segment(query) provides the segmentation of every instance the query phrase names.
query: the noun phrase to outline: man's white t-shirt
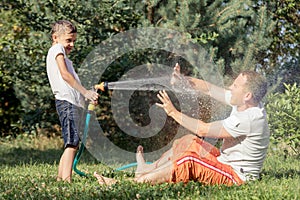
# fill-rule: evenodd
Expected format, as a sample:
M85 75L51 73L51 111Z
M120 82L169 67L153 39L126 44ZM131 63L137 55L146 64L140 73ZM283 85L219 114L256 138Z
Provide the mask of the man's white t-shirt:
M73 67L72 61L68 59L66 55L65 50L62 44L54 44L49 50L47 56L47 60L46 64L47 68L47 73L53 94L54 94L56 99L61 100L65 100L79 107L84 107L84 99L82 95L77 90L73 88L64 80L63 79L59 70L56 60L57 55L62 54L63 54L66 63L67 69L80 84L80 80L78 76Z
M269 143L270 132L268 126L266 113L263 106L249 108L243 111L237 111L237 107L233 105L232 111L230 116L223 121L223 126L226 130L233 138L231 139L224 139L222 146L220 150L221 154L218 158L219 161L223 163L231 166L243 181L259 178L259 174L260 174L267 151ZM230 105L231 92L226 90L226 102Z

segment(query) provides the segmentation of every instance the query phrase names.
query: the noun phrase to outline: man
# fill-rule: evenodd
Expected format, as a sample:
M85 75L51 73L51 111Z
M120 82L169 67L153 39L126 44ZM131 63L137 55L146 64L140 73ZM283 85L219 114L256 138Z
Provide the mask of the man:
M149 182L153 184L167 182L187 182L191 180L200 182L211 185L216 184L222 184L230 186L235 184L239 185L249 180L258 179L267 151L270 136L265 112L260 101L262 100L267 91L267 82L262 76L255 72L251 71L247 71L240 73L228 90L224 89L202 80L189 77L183 77L180 73L180 66L176 64L173 75L172 82L176 83L178 79L186 79L194 89L210 96L221 102L232 106L232 111L229 117L223 120L207 123L197 119L192 118L178 111L173 105L165 91L159 91L158 97L161 102L156 104L164 110L168 116L193 133L182 137L174 142L172 148L161 156L163 157L151 164L146 164L143 155L143 146L138 146L136 157L138 165L137 167L135 181L140 182ZM220 150L200 138L205 137L223 139L223 143ZM95 174L100 184L106 181L100 175Z

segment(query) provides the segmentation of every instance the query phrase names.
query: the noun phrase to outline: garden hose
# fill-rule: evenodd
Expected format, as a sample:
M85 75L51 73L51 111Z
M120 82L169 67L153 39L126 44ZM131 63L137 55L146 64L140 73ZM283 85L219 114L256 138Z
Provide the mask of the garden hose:
M87 174L77 169L77 163L78 163L83 151L84 151L86 139L87 137L89 125L91 115L95 107L95 105L91 103L89 103L88 107L88 111L86 116L86 120L84 130L83 138L81 142L81 144L79 150L76 155L74 159L73 165L73 169L78 175L87 177Z
M116 171L120 171L133 167L137 166L137 163L135 162L133 163L131 163L120 167L116 169ZM153 164L150 162L146 162L146 164Z
M85 125L84 130L83 139L82 139L80 147L74 159L73 165L73 169L78 175L86 177L88 176L87 174L77 169L77 165L84 150L85 146L86 138L87 138L90 120L91 115L95 108L95 106L93 103L89 103L88 107L88 111L86 117ZM108 82L103 82L99 84L94 86L94 88L97 92L98 89L105 92L106 91L108 90ZM137 165L136 161L135 163L131 163L120 167L115 170L118 171L119 171L127 169L133 167L137 166ZM151 162L146 162L146 164L151 164Z

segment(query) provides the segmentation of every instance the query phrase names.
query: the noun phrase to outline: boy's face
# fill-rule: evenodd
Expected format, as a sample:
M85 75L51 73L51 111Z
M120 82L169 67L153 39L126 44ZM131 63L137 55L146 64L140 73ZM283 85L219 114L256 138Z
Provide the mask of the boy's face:
M77 34L75 33L64 33L62 34L54 34L53 37L53 42L55 43L59 43L63 45L65 49L67 56L70 53L74 46L74 44L76 40Z

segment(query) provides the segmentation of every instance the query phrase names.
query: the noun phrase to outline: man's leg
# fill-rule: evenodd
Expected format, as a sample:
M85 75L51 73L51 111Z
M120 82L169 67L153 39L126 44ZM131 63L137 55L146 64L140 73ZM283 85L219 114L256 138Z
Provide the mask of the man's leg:
M143 183L148 182L152 184L162 183L167 182L169 182L171 176L173 164L174 163L170 160L161 165L153 170L143 174L140 176L135 178L135 181L139 183Z
M135 174L135 178L137 178L141 176L146 173L148 173L162 166L169 161L172 157L172 149L170 149L162 155L160 159L151 164L146 164L144 159L143 152L143 148L142 146L138 146L136 156L137 164L137 168Z
M161 156L161 158L151 164L146 164L143 155L143 148L142 146L138 146L136 155L137 165L136 174L135 172L136 178L137 178L141 176L146 173L148 173L164 165L170 161L175 157L177 157L184 153L188 148L196 136L194 135L189 134L182 137L174 141L173 146Z
M105 177L101 175L96 172L95 171L93 175L95 175L93 176L97 178L99 184L102 185L112 185L118 182L116 181L118 180L116 180L112 178Z
M197 139L197 136L189 134L188 134L174 141L174 142L170 150L169 150L162 155L160 159L149 165L145 163L145 161L143 155L143 149L141 145L137 149L136 159L138 164L135 176L135 180L138 182L143 182L160 183L169 181L172 171L174 158L181 157L179 156L183 155L193 142L196 137Z

